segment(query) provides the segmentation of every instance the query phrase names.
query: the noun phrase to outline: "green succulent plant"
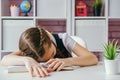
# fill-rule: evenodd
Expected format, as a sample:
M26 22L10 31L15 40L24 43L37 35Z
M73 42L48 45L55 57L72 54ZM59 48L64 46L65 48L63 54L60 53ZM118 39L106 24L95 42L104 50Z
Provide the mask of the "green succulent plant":
M116 58L119 54L117 51L119 50L120 46L118 44L118 40L113 39L110 43L110 40L107 45L107 42L104 46L105 54L104 52L104 57L109 60L115 60Z
M93 4L93 8L98 9L96 8L101 8L102 6L102 1L100 0L95 0Z

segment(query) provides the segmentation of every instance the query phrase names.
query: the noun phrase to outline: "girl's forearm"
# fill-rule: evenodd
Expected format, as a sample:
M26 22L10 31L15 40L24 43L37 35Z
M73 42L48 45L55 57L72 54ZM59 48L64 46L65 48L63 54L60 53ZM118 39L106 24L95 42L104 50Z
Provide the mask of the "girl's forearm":
M25 61L29 60L31 58L29 57L21 56L10 54L12 55L8 55L4 56L2 60L1 59L1 64L6 66L13 65L25 65Z
M67 63L66 66L87 66L96 65L98 63L98 59L94 56L87 56L85 57L81 56L81 57L67 58L63 60Z

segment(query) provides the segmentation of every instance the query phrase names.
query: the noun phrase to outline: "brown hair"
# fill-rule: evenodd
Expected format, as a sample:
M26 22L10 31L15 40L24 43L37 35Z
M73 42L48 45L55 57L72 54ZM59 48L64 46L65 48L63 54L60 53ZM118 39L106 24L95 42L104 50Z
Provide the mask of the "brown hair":
M48 48L51 44L51 41L46 31L42 28L41 28L34 27L30 28L23 32L20 37L19 42L19 49L25 56L29 56L35 59L36 60L38 60L38 58L44 56L45 50L43 46L44 45L48 45Z

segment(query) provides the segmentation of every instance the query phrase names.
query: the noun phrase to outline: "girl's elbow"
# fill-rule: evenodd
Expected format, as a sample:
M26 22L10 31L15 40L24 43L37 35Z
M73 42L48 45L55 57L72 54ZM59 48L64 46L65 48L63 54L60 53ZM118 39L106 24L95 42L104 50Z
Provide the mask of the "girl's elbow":
M1 60L0 64L4 66L7 66L6 59L7 59L7 55L5 56L1 59Z
M97 65L98 63L98 59L94 54L93 56L92 54L91 59L93 65Z

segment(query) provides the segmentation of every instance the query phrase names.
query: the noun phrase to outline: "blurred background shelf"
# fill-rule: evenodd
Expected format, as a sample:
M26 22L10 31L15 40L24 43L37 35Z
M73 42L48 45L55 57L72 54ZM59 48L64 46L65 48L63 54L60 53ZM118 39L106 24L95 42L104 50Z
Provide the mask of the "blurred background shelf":
M28 14L30 16L24 16L24 14L20 9L20 15L16 17L12 17L10 13L10 6L13 4L18 5L18 7L23 0L0 0L0 26L1 36L0 34L1 39L0 44L1 42L1 51L7 52L16 50L18 47L18 42L20 34L26 29L30 27L40 26L40 25L49 31L55 33L60 33L67 32L68 34L73 36L74 35L84 38L84 39L86 42L89 50L93 52L102 52L103 50L102 44L106 42L107 44L108 40L114 39L118 39L120 45L120 13L119 6L120 0L101 0L103 3L102 10L100 16L94 16L93 11L93 6L94 0L28 0L30 1L32 5L32 9L31 10ZM84 2L86 4L87 14L86 16L76 16L77 12L76 11L76 7L80 1Z

